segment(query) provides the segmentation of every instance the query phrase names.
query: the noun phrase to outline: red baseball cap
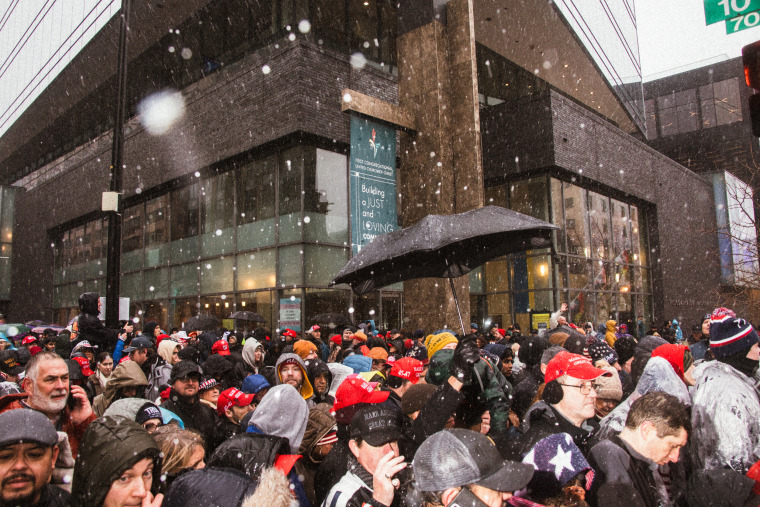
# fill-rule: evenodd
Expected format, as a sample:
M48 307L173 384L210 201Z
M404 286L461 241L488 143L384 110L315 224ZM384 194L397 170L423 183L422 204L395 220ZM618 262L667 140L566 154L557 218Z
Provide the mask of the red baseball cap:
M255 394L246 394L235 388L230 388L220 393L217 403L217 412L220 417L224 417L226 410L234 406L243 407L249 406L255 400Z
M94 374L94 373L90 366L88 359L84 357L74 357L73 359L79 364L81 371L84 376L88 377Z
M359 403L369 403L367 404L380 403L386 401L390 393L387 391L374 391L377 386L377 382L368 382L357 374L350 374L339 386L335 394L335 401L333 407L333 412Z
M410 380L414 385L418 382L424 369L423 363L419 360L409 357L404 357L393 362L393 365L389 374L400 378Z
M29 336L24 337L21 343L22 345L26 345L32 343L33 343L38 340L32 335L27 335Z
M286 330L282 333L284 337L285 336L292 337L294 338L297 337L297 333L293 330L289 329L284 329Z
M213 344L212 349L212 353L217 353L224 356L230 355L229 346L228 342L224 340L218 340Z
M560 377L565 375L582 380L593 380L601 376L610 377L611 373L593 366L591 360L582 355L572 353L564 351L558 354L548 363L545 375L545 382L547 383Z
M336 344L337 345L341 345L342 341L342 337L343 336L335 334L337 335L333 335L330 339L331 342Z

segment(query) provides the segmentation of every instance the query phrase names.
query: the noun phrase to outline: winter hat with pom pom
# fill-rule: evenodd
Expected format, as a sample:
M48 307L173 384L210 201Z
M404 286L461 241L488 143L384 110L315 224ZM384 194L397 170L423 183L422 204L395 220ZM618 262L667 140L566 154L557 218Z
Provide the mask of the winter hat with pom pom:
M724 358L738 353L747 350L759 341L757 332L754 330L753 326L743 319L737 318L735 313L729 309L721 307L714 310L710 319L710 347L716 359Z

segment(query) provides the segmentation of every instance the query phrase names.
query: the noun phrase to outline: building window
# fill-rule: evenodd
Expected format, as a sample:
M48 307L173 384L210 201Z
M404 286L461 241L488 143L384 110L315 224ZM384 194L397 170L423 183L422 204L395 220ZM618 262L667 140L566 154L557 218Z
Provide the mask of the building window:
M649 321L652 317L650 273L647 264L646 216L640 206L617 200L598 192L593 192L571 183L553 178L537 177L531 179L486 187L485 196L497 196L509 192L508 208L544 219L550 216L552 222L559 226L553 250L531 251L512 255L486 263L476 278L471 278L471 291L478 293L475 308L479 308L482 318L505 325L516 322L525 329L530 326L530 313L556 310L562 301L569 304L569 319L579 324L589 321L599 324L611 319L633 324L640 318Z
M303 144L264 154L239 167L232 164L218 167L221 172L131 206L125 210L121 296L130 298L132 316L145 319L148 312L163 319L162 326L176 325L203 310L198 304L208 302L225 319L250 291L275 291L277 287L326 289L327 285L348 260L348 164L346 155ZM106 238L105 221L98 219L61 232L55 240L54 305L61 317L75 311L78 295L88 289L104 291ZM347 290L344 295L318 300L320 305L352 298ZM336 308L332 312L345 311L345 307ZM267 319L274 319L270 308ZM227 299L217 307L223 295Z

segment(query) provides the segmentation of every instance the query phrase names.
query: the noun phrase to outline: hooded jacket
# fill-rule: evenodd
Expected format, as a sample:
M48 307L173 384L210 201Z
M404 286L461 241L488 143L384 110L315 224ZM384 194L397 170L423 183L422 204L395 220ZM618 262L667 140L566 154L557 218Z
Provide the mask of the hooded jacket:
M140 424L120 417L106 417L94 421L85 433L79 448L75 466L72 487L72 507L96 507L101 506L113 482L118 479L123 472L144 458L157 459L160 452L159 448L148 432ZM154 487L161 476L160 467L155 466L153 471Z
M240 506L245 498L255 493L257 484L244 474L236 470L213 468L204 468L183 474L171 483L161 507L219 506L232 507Z
M728 364L717 361L712 361L697 365L694 374L695 382L691 416L693 432L690 439L699 468L709 470L729 467L744 474L760 458L760 403L756 385L754 381Z
M671 364L665 359L661 357L652 357L647 364L634 392L625 400L600 421L599 439L603 439L620 433L624 427L631 405L639 398L645 394L655 391L662 391L677 397L682 404L691 406L691 398L687 387L676 372Z
M329 390L333 379L333 375L326 363L318 359L305 360L308 379L313 387L315 384L315 379L322 374L327 374L327 390L323 395L319 395L315 388L313 400L315 404L324 403L331 405L334 403L334 397L329 394Z
M609 346L614 348L614 344L617 339L616 332L615 328L617 323L613 320L607 320L606 325L605 340Z
M275 365L276 378L275 380L277 385L283 384L280 372L281 365L287 361L295 361L301 370L303 378L303 383L300 390L300 393L304 400L308 400L314 396L313 388L309 380L307 370L304 361L297 354L289 353L285 353L279 357ZM313 400L309 405L314 405Z
M133 361L125 361L115 368L103 394L96 396L93 403L93 409L98 417L102 416L111 403L117 400L121 394L120 390L125 387L137 386L137 397L142 397L144 393L139 391L148 385L148 381L139 365Z
M110 351L114 349L119 333L117 330L106 328L99 319L98 303L99 299L98 293L92 292L82 293L79 299L80 314L77 318L78 330L77 342L85 340L89 341L93 346L99 347L100 351Z
M288 384L281 384L271 388L262 399L250 418L247 432L252 433L260 432L269 435L284 437L288 439L292 454L297 454L307 426L309 414L309 410L304 399L300 397L294 387Z
M251 337L246 340L243 346L242 352L242 356L248 370L252 373L260 373L264 366L264 362L266 355L263 345L256 339ZM257 364L255 360L255 351L260 347L262 355L260 363Z
M652 354L653 350L660 346L668 343L666 340L658 336L648 335L641 339L637 344L634 355L634 359L631 365L631 375L632 381L636 386Z

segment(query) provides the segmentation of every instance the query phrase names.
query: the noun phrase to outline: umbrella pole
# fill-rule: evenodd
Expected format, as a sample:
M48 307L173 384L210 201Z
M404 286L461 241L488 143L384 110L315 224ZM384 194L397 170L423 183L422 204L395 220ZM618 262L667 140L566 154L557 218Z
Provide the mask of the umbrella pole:
M449 280L452 292L454 297L457 310L461 328L462 328L462 336L468 335L467 334L463 322L460 309L458 302L458 298L456 292L455 287L453 283L453 279L449 277Z
M455 287L453 283L453 278L449 277L450 286L454 297L457 310L463 334L462 335L463 337L468 334L465 329L463 322L456 292ZM477 369L473 368L473 371L477 379L480 386L482 393L485 389L482 380L479 373L478 373Z

